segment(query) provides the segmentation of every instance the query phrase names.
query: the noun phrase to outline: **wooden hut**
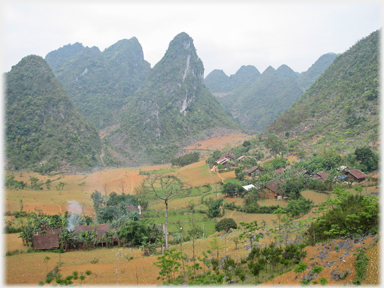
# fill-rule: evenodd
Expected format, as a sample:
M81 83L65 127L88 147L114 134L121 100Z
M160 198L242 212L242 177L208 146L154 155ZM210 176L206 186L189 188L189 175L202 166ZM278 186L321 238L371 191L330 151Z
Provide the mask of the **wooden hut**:
M357 169L355 170L351 170L346 172L348 179L352 179L357 182L360 182L365 180L368 176L369 175L367 175L361 171Z
M32 236L32 242L34 251L35 250L47 250L58 249L59 247L59 239L60 235L57 233L52 233L54 234L36 235Z

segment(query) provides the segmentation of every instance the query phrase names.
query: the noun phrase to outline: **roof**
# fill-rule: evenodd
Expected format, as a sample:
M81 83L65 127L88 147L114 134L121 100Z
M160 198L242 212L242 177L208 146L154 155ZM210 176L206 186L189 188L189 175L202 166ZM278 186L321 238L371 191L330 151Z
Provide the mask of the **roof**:
M229 160L226 158L222 158L224 159L221 159L217 161L215 161L219 164L224 164Z
M271 183L265 186L265 187L270 190L277 194L280 194L280 189L282 188L278 187L283 183L285 182L282 180L276 181L272 180L268 182Z
M129 212L133 212L135 211L139 213L141 216L141 209L140 205L138 206L128 206L126 207Z
M248 174L254 173L255 171L259 169L259 167L257 166L255 166L253 167L248 170L247 171Z
M218 160L219 161L225 158L228 158L235 159L235 155L232 153L227 152L227 153L222 154Z
M35 250L41 250L54 249L59 247L59 234L48 234L44 235L36 235L32 236L32 241L34 251Z
M241 156L237 159L239 160L240 160L240 161L245 159L248 158L252 158L252 156Z
M252 184L244 186L243 187L244 189L248 191L253 188L257 188Z
M304 174L309 174L307 175L311 174L307 171L305 170L300 170L299 173Z
M318 172L317 174L316 172L314 176L316 177L317 175L318 180L324 180L328 177L328 173L324 172Z
M50 229L44 230L40 230L35 233L37 235L42 235L43 232L47 232L44 234L60 234L61 230L62 229L58 228L56 229Z
M97 239L99 240L102 234L103 234L109 230L115 230L109 228L109 224L107 223L103 224L101 224L97 226L85 226L87 225L76 226L74 230L79 233L80 233L83 231L91 231L89 232L95 231L97 234ZM116 235L112 238L117 241Z
M355 170L351 170L346 173L349 173L350 174L357 179L363 179L369 176L367 175L361 171L357 169Z
M276 175L277 174L278 175L287 170L283 168L281 168L279 169L274 171Z

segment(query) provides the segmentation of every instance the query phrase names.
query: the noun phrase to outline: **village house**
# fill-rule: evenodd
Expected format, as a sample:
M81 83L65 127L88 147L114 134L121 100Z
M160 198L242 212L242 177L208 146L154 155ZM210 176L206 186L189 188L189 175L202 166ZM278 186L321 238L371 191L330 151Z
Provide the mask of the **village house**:
M274 173L277 175L279 175L283 172L287 170L283 168L282 168L279 169L274 171Z
M265 186L264 193L264 197L268 199L282 199L282 195L283 193L281 185L284 183L284 180L280 180L276 181L277 180L271 180L268 185Z
M353 181L359 182L363 181L369 176L367 175L361 171L357 169L355 170L346 171L347 178L350 179L355 180Z
M235 159L235 155L232 153L228 152L223 154L222 154L218 160L216 161L217 163L222 160L225 159L229 160L230 159L234 160Z
M35 233L37 234L32 236L32 246L34 250L50 250L59 248L59 242L61 231L60 227L59 229L42 230ZM91 232L95 231L97 234L96 240L97 239L99 244L105 244L107 240L100 237L109 230L111 230L108 223L104 223L106 224L102 224L95 226L89 226L83 225L74 227L75 232L78 234L82 233L83 231L87 231ZM113 244L118 244L118 239L115 234L112 239Z
M258 167L259 166L255 166L247 170L247 172L248 176L252 176L253 173L261 172L263 171L262 168Z
M247 158L253 158L250 156L241 156L237 159L240 161L241 161Z
M324 172L320 172L316 173L311 177L315 180L321 181L323 182L327 179L328 175L328 173Z
M300 170L299 173L310 177L311 176L309 172L305 170Z
M141 208L140 204L139 206L129 206L125 207L127 208L127 211L132 212L136 211L137 213L138 211L139 215L142 215Z

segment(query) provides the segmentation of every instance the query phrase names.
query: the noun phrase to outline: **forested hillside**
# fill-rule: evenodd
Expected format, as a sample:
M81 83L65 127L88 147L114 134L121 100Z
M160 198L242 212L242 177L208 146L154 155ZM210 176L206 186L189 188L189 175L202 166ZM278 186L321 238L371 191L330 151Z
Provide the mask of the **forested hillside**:
M123 151L128 151L129 155L124 155L130 158L140 159L152 163L158 163L170 160L177 151L178 147L188 138L204 135L210 129L221 127L232 129L240 129L240 125L225 113L216 99L203 84L204 76L204 68L201 59L197 56L192 38L185 33L180 33L171 42L165 55L153 68L144 82L135 94L134 98L126 112L122 117L120 128L108 138L112 145Z
M142 83L150 70L150 64L145 61L141 45L135 37L128 40L124 39L119 41L102 52L96 47L88 48L79 43L68 45L51 52L46 55L46 59L57 78L62 84L67 91L76 106L80 112L93 122L97 129L101 129L114 124L118 124L120 120L121 109L124 105L128 104L134 93Z
M228 111L242 123L247 129L252 130L261 131L279 115L291 106L303 93L296 80L297 75L288 67L283 67L276 70L270 66L267 68L255 82L251 82L230 94L223 97L218 98L224 109ZM287 71L289 69L291 73Z
M380 32L376 31L357 43L347 51L337 57L333 63L292 107L272 123L264 132L269 133L286 133L307 138L316 135L322 136L321 142L338 144L340 149L347 149L354 141L354 147L358 142L364 145L378 140L379 134L379 103L380 87L379 66Z
M301 74L298 80L299 85L305 90L309 88L316 80L333 62L337 56L339 54L332 53L328 53L321 56L307 71Z
M253 66L243 66L233 75L229 77L221 70L213 70L205 79L205 84L217 98L226 111L236 117L248 130L261 131L275 119L281 113L285 112L326 69L332 63L337 54L329 53L322 56L305 72L300 74L293 71L288 65L282 65L276 69L270 66L262 74Z
M97 165L101 149L100 140L94 125L78 112L63 87L56 79L50 68L44 59L38 56L31 55L24 58L5 75L6 92L6 146L7 168L13 169L32 168L36 171L44 173L54 170L65 169L67 165L84 169Z

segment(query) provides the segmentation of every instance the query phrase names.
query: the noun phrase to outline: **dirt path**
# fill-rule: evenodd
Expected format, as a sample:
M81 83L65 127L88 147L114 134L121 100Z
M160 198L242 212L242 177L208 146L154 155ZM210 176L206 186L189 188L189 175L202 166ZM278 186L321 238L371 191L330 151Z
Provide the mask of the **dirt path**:
M233 213L237 210L235 208L229 216L229 218L232 218Z
M224 177L223 179L217 170L216 168L215 171L212 171L209 167L208 165L208 168L209 172L213 172L216 173L221 180L224 181Z

